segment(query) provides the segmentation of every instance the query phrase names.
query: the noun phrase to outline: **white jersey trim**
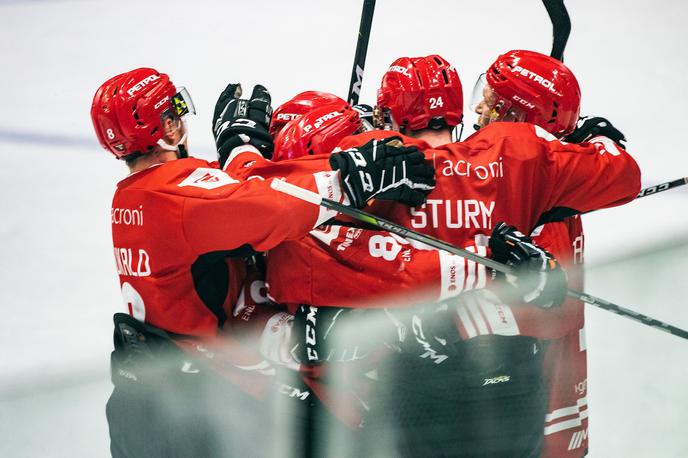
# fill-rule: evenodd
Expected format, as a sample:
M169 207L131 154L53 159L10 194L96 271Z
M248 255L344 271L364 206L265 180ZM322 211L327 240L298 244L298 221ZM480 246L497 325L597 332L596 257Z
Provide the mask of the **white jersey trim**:
M318 194L322 197L338 202L344 205L349 205L349 201L345 194L342 192L340 180L340 175L339 171L325 171L313 173L314 176ZM315 227L334 217L338 214L336 211L320 206L318 217Z
M546 435L553 434L567 429L571 429L579 427L582 425L582 420L588 418L587 401L587 397L583 397L578 399L575 405L569 406L555 410L545 416L545 422L550 424L545 426L544 433ZM575 415L576 417L561 421L561 419Z
M247 145L241 145L233 149L227 159L224 166L223 166L222 170L226 170L229 166L232 161L241 154L246 153L250 153L258 155L261 159L263 157L258 150L254 146L246 144Z

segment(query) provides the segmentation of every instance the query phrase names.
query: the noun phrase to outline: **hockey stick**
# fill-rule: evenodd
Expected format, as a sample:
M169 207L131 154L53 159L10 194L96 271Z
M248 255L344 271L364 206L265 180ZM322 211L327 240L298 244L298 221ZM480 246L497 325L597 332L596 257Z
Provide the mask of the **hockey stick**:
M684 177L672 181L649 187L642 189L638 194L635 199L637 199L662 192L671 189L688 184L688 177ZM580 214L587 214L599 211L599 210L591 210Z
M571 30L571 23L569 15L563 0L542 0L552 23L553 31L553 40L551 56L563 62L563 55ZM639 198L665 191L677 187L688 184L688 177L684 177L673 181L642 189L636 198Z
M650 187L642 189L636 197L636 199L655 194L671 189L688 184L688 177L684 177L675 180Z
M375 5L375 0L364 0L360 23L357 43L349 88L348 97L349 105L357 105L359 100L366 57Z
M563 0L542 0L547 11L553 26L553 41L552 50L550 56L562 62L564 61L563 55L569 36L571 29L571 22L565 5Z
M365 222L406 238L418 241L430 246L470 260L507 274L514 274L514 269L511 267L427 235L421 233L357 209L349 207L323 197L318 194L278 179L273 179L270 185L273 189L319 206L333 210L361 221ZM568 290L567 295L591 305L607 310L618 315L623 316L688 340L688 331L676 327L588 294L573 290Z

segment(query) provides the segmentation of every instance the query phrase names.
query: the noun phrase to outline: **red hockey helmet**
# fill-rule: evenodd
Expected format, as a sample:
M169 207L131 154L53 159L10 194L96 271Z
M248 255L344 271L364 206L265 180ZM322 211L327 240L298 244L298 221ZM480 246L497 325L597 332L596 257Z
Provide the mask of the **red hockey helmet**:
M384 75L377 96L377 106L384 110L389 110L393 120L403 129L417 130L427 128L453 127L461 123L463 114L463 100L462 85L455 68L439 55L412 58L404 57L395 60Z
M135 154L148 154L157 146L172 150L186 139L186 133L174 144L170 144L164 136L169 133L164 125L164 120L172 118L182 128L181 117L188 113L196 113L190 97L184 88L177 90L167 75L150 68L140 68L116 76L108 80L96 91L91 108L91 118L99 141L103 147L120 159Z
M306 91L296 95L296 96L281 105L274 111L269 130L270 135L275 137L286 124L311 110L324 104L339 103L343 106L348 103L336 95L330 93L317 91Z
M277 136L272 160L277 161L296 158L307 155L324 154L329 154L344 137L357 133L363 129L363 125L359 113L347 104L343 106L338 102L316 108L287 123Z
M499 56L485 74L484 81L492 92L487 103L490 110L488 122L493 120L524 121L538 125L560 139L574 130L579 116L581 95L578 83L573 73L561 62L549 56L537 52L521 50L513 50Z

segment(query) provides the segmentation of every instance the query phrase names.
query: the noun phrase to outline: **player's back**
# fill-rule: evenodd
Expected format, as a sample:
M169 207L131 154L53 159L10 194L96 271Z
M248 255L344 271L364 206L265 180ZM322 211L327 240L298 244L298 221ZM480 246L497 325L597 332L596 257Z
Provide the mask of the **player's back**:
M209 191L235 180L205 161L191 158L164 163L131 175L120 182L113 199L111 214L114 252L124 300L132 316L171 332L194 335L214 335L218 326L218 314L221 314L228 287L228 268L224 259L208 260L212 266L199 263L199 253L188 241L183 219L187 196L209 195ZM213 277L216 281L211 285L203 273L211 268L219 272Z
M540 128L526 123L492 123L461 142L452 143L423 151L435 168L437 186L430 193L425 204L412 209L391 203L382 203L375 206L374 213L422 232L461 246L468 244L485 245L484 236L488 236L496 222L504 221L527 233L543 222L595 208L619 204L633 198L639 186L639 170L632 158L624 151L612 146L589 143L577 145L560 142ZM596 174L601 175L598 179L590 180Z

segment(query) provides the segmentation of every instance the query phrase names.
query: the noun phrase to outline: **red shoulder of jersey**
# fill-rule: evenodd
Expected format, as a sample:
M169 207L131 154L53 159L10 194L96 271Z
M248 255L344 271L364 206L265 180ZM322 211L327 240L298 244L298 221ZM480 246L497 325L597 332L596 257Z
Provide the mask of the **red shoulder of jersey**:
M415 146L421 150L428 149L430 146L423 140L407 136L395 131L383 130L374 130L346 137L340 141L337 148L344 150L362 145L374 139L379 140L392 137L400 137L405 146Z

